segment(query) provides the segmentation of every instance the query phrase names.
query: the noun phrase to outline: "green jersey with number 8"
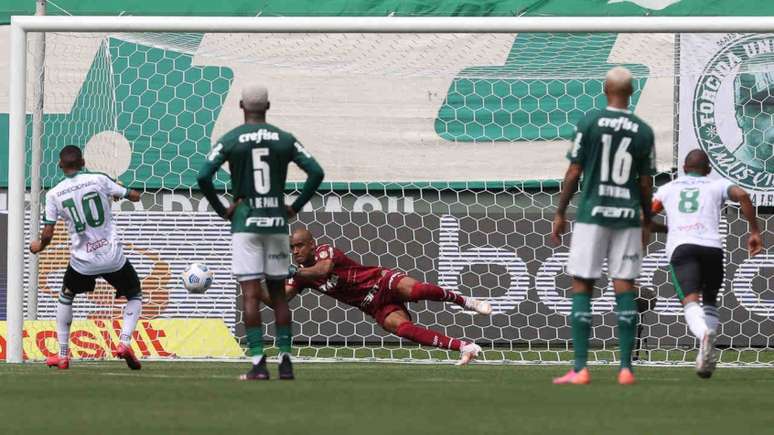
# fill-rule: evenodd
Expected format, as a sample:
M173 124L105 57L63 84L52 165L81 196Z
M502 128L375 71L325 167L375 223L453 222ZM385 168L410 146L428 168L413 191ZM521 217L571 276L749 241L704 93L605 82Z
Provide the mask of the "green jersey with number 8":
M578 123L573 143L567 157L571 162L583 166L583 177L576 222L595 224L615 229L636 227L640 227L641 205L639 181L640 176L651 176L656 174L654 139L653 131L645 122L628 110L609 108L589 114Z
M323 171L315 160L293 135L267 123L244 124L226 133L211 150L200 172L198 179L202 191L218 214L224 217L226 211L218 199L212 181L213 176L222 165L227 162L231 176L231 192L235 201L240 201L231 219L231 229L233 233L288 233L288 218L284 197L285 186L289 163L293 162L308 174L310 179L304 186L301 194L292 206L295 211L299 211L316 190L322 180Z

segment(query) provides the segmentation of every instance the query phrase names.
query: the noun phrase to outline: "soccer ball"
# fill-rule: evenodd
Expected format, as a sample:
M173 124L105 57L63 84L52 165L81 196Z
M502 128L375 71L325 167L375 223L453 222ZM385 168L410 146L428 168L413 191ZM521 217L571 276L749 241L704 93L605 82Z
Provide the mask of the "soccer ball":
M199 294L204 293L211 285L213 281L213 277L214 273L205 265L197 263L193 263L186 268L182 275L183 286L190 292L188 293Z

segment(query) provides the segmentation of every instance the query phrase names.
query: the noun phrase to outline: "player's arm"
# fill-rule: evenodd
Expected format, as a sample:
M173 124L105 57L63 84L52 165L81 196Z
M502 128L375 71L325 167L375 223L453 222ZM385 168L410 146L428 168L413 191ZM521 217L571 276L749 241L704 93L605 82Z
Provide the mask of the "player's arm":
M51 242L55 233L55 224L45 224L41 232L38 240L33 240L30 244L29 250L32 254L36 254L44 250Z
M294 273L292 273L292 277L310 281L314 281L328 277L331 273L334 267L334 262L331 258L319 260L312 266L296 269Z
M668 228L665 224L661 223L651 220L650 227L650 231L656 233L668 233ZM651 215L654 216L661 212L663 209L663 204L658 199L654 199L651 208Z
M572 145L566 156L570 164L565 174L561 189L559 204L554 219L551 237L555 244L561 244L561 235L565 232L566 222L566 211L572 197L577 190L579 181L583 171L583 164L585 156L585 145L588 139L588 135L586 131L585 119L577 124Z
M43 228L38 239L31 241L29 249L32 254L37 254L43 250L50 244L54 237L57 218L59 214L56 202L52 195L48 194L46 196L46 202L43 220L44 227Z
M116 201L122 199L126 199L132 202L138 202L141 198L140 192L133 189L129 189L107 176L105 176L102 181L102 185L105 192Z
M749 233L747 245L750 256L754 256L762 251L762 242L759 228L754 207L747 192L738 186L733 185L728 188L728 196L731 200L739 203L741 208L742 213L747 221L749 226Z
M580 163L571 163L566 172L562 185L559 204L555 215L551 237L556 244L561 244L561 235L565 232L566 220L566 211L569 205L571 199L577 189L578 185L583 169Z
M294 202L289 207L288 213L290 218L295 216L311 198L322 182L324 178L324 172L322 168L306 149L297 141L294 141L293 156L293 162L307 174L307 178L303 186L300 194Z
M652 226L653 176L657 174L655 147L653 132L649 128L643 132L645 139L642 155L639 156L639 165L637 169L639 176L640 200L642 227L642 244L645 248L650 242Z
M197 181L199 188L214 210L220 217L229 220L230 218L229 209L233 214L233 207L227 208L222 204L214 186L213 179L215 175L226 159L223 143L219 143L215 145L206 159L198 174Z

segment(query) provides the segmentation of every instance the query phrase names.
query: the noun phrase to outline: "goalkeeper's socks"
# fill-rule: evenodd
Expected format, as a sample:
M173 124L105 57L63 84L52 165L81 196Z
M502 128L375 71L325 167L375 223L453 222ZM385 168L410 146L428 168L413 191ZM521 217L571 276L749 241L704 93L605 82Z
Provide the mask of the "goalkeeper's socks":
M280 353L290 354L291 350L292 336L292 327L289 325L277 325L276 329L277 331L277 345L279 349Z
M120 336L120 342L128 346L131 341L132 335L142 311L142 301L141 295L127 301L124 310L123 323Z
M703 307L705 322L708 329L717 332L719 324L719 316L717 306L705 304Z
M57 307L56 320L57 336L59 344L59 356L65 358L69 356L69 345L70 329L73 317L72 310L72 306L73 298L60 293L59 299L59 303Z
M686 322L691 332L697 339L702 340L708 329L707 324L705 321L705 312L699 304L698 302L689 302L683 306Z
M574 293L571 318L572 334L575 360L574 365L575 372L579 372L586 367L588 356L588 343L590 334L592 317L591 312L591 295L586 293Z
M462 295L452 291L446 290L434 284L418 282L412 287L410 298L412 301L427 300L447 302L451 302L464 307L465 305L465 300Z
M433 346L444 349L449 349L459 351L465 343L460 340L452 338L429 329L416 325L408 321L401 324L395 333L400 337L408 339L416 343L429 346Z
M631 369L631 359L634 346L636 333L638 312L636 307L635 294L632 290L628 292L616 294L619 342L620 348L621 367Z
M260 325L256 327L246 327L248 350L248 355L251 356L253 365L258 365L263 357L263 329Z

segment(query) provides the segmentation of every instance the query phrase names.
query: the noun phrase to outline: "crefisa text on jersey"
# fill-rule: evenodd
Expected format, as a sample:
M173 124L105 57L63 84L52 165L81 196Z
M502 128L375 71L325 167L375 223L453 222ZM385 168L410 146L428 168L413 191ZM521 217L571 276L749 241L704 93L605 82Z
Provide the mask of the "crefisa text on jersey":
M241 134L238 139L240 143L251 142L260 143L265 140L279 141L279 136L278 132L275 132L264 129L259 129L258 131L249 133Z
M637 133L639 128L639 124L630 120L626 117L620 116L622 117L614 118L600 117L598 120L598 127L604 127L611 128L615 131L625 130Z

